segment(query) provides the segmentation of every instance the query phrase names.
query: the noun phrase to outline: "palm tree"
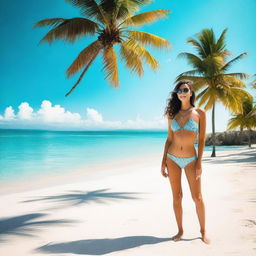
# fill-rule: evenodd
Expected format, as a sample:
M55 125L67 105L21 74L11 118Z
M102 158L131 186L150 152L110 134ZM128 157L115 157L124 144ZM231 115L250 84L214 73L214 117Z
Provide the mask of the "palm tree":
M196 35L196 39L192 38L188 38L187 42L192 44L195 48L198 55L190 53L183 52L178 55L180 57L184 57L187 59L188 63L192 65L194 69L180 74L177 78L176 81L188 79L194 82L194 90L197 91L202 90L197 96L197 100L199 100L198 107L199 107L206 103L204 107L206 111L212 108L212 140L213 148L211 157L216 157L215 148L215 106L217 102L221 102L225 107L236 113L242 111L242 99L252 97L249 93L244 90L246 86L242 80L249 77L249 75L244 73L226 73L233 64L248 54L246 52L227 62L227 57L232 54L226 50L225 41L225 36L228 29L224 29L217 41L213 29L205 29Z
M252 128L255 128L256 126L256 115L252 115L252 112L255 111L256 107L256 106L253 106L253 100L251 97L250 99L246 99L242 102L243 110L241 113L234 113L233 117L229 120L227 129L230 130L234 129L238 127L240 128L240 132L242 132L244 128L247 128L249 130L248 137L248 144L250 148L251 146L251 140Z
M65 96L68 96L76 87L97 56L101 53L103 54L103 60L104 64L103 69L110 84L115 87L119 86L117 59L116 53L114 49L114 45L120 45L120 53L121 57L125 62L127 67L140 76L143 74L143 60L155 71L158 67L159 63L143 46L150 45L157 48L167 48L171 45L167 40L153 34L135 30L130 30L129 27L135 27L156 21L157 19L166 17L171 12L168 10L158 10L150 11L138 14L134 14L142 6L151 2L153 0L103 0L99 1L93 0L66 0L66 1L79 8L83 17L77 17L69 19L61 18L55 18L45 19L35 23L34 27L53 26L53 28L43 37L39 43L46 41L50 43L57 39L63 39L68 42L73 42L82 36L93 35L98 36L95 40L80 52L78 56L65 72L68 78L84 68L77 82Z
M256 116L256 105L255 105L252 110L249 114L251 116ZM252 83L252 88L255 89L256 89L256 79L254 79L254 81ZM256 74L252 75L255 77L256 77Z
M256 78L252 83L252 88L256 89ZM255 77L256 77L256 74L252 75Z

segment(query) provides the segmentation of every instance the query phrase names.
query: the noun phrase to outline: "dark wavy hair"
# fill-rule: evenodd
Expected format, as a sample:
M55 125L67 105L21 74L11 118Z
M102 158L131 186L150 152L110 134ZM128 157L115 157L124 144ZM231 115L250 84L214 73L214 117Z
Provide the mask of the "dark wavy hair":
M167 105L165 109L164 116L169 116L172 120L179 111L181 107L181 102L178 97L176 92L180 87L181 85L186 84L187 84L190 89L192 93L191 97L190 98L190 104L194 107L195 107L194 103L195 99L195 94L193 90L193 85L192 81L188 80L180 80L176 85L174 89L169 93L171 93L171 97L168 99L167 100Z

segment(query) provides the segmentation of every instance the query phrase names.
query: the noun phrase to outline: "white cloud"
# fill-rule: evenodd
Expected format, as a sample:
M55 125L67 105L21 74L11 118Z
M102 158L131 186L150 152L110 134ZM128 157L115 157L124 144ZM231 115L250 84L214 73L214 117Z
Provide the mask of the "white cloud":
M12 106L10 106L6 108L5 111L4 116L4 120L11 120L15 118L14 110L13 110Z
M73 113L58 105L53 106L51 102L47 100L43 100L39 110L35 112L26 101L21 103L18 108L19 110L17 115L15 115L13 108L10 106L5 109L4 116L0 115L0 128L23 128L38 129L71 130L101 130L124 129L152 129L167 130L167 120L163 117L156 117L152 120L148 121L142 119L138 113L135 120L128 120L123 122L119 121L110 121L104 120L103 116L95 109L87 107L86 110L86 117L84 120L79 113Z
M97 122L102 122L103 120L102 115L95 110L91 108L87 108L87 117L91 120Z
M34 108L31 108L27 102L22 102L24 103L21 103L19 107L18 106L19 110L18 115L19 119L28 119L28 120L32 119L33 109Z
M124 126L130 129L163 129L167 130L167 120L163 117L159 116L152 118L154 119L149 121L143 120L138 113L135 120L127 120L124 124Z
M46 123L51 123L49 122L56 123L69 123L71 122L78 123L81 121L81 117L80 114L76 113L72 113L68 111L65 111L65 109L59 105L52 106L52 104L50 101L46 100L44 100L41 105L41 108L37 111L36 116L39 120L41 120Z

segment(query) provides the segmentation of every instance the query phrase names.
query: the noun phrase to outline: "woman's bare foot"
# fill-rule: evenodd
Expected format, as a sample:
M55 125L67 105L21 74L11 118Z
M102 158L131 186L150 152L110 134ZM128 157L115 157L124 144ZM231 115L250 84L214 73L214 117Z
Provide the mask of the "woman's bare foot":
M171 238L171 239L175 241L179 241L181 238L183 234L183 232L181 229L176 235Z
M201 230L202 237L202 241L206 243L206 244L210 244L210 239L206 236L205 232L202 232Z

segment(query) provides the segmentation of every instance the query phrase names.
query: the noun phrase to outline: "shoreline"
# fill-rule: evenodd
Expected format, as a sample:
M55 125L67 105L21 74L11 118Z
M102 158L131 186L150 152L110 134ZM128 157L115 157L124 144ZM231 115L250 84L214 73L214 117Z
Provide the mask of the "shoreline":
M33 190L38 189L42 189L61 185L80 182L81 180L88 181L98 179L100 175L104 175L105 173L110 175L114 175L116 171L123 166L142 165L145 163L147 163L159 161L159 170L162 158L162 153L157 154L153 154L149 156L137 157L135 156L131 159L120 160L116 162L106 163L108 164L102 163L92 164L73 169L70 171L66 171L62 174L58 173L48 175L38 175L35 177L31 177L28 182L24 178L16 181L7 181L0 182L0 195L6 195L15 193L19 193ZM212 151L204 151L203 162L208 161L211 159L214 160L215 158L210 157ZM232 147L231 149L219 151L216 150L216 158L220 157L225 154L229 151L234 151ZM251 149L245 146L242 150L249 150L256 148L256 144L252 144ZM241 150L241 148L235 149L236 150Z
M115 174L115 170L123 166L136 165L142 165L146 162L155 161L159 158L154 153L153 155L142 157L133 157L132 159L120 160L116 162L106 163L108 164L100 163L88 165L84 167L77 168L70 171L65 171L64 173L52 174L50 176L44 175L39 175L36 177L32 177L31 181L29 180L30 184L25 180L12 181L2 182L0 184L0 195L6 195L14 193L19 193L28 191L36 189L42 189L56 186L60 185L80 182L82 178L88 181L98 179L100 175L108 174L113 175Z

